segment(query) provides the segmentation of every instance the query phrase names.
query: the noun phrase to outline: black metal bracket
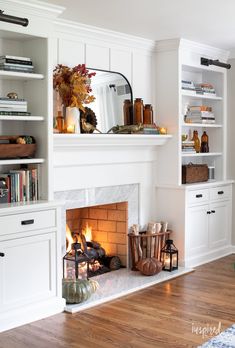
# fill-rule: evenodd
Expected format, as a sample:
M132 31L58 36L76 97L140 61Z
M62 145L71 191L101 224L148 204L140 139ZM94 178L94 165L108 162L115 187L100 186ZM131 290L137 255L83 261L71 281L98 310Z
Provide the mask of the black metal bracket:
M210 66L208 65L213 65L224 68L229 69L231 68L231 65L226 63L220 62L217 58L217 60L208 59L203 57L201 57L201 65Z
M0 10L0 21L6 22L14 24L21 25L25 27L27 27L29 23L29 20L27 18L23 18L9 15L4 14L4 11L2 10Z

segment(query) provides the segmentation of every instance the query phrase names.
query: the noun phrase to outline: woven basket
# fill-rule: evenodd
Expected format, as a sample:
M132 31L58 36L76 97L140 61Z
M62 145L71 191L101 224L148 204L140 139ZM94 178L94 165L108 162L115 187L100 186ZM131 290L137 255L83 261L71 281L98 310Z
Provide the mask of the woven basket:
M182 184L194 183L199 182L203 182L208 181L208 166L205 164L190 164L186 165L183 165L182 168Z

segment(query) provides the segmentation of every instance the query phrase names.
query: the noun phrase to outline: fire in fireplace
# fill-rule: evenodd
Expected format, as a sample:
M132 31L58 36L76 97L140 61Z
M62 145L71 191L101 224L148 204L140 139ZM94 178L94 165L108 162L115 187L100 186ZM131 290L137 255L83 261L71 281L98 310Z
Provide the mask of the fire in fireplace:
M66 254L63 259L63 272L64 270L63 278L88 278L119 269L121 267L122 267L120 258L116 255L107 255L105 249L96 241L92 240L92 230L90 226L86 223L86 227L79 232L71 232L70 228L66 224Z

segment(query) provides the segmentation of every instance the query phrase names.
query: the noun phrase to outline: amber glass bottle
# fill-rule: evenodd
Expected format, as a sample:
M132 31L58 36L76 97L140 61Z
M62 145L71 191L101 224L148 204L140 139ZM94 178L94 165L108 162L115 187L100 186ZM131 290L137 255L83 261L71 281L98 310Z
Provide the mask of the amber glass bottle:
M59 133L63 133L64 129L64 117L62 115L62 111L58 111L58 116L56 118L57 128L59 132Z
M194 147L196 152L199 153L201 148L200 145L200 140L198 136L198 131L196 130L193 131L193 136L192 140L194 141Z
M153 109L151 104L146 104L144 107L143 119L143 123L146 124L153 124Z
M202 153L206 153L209 152L209 138L206 132L207 131L204 131L201 137L201 151Z
M143 113L144 109L143 100L140 98L136 98L134 104L134 115L133 124L136 124L143 123Z
M133 103L132 105L131 100L127 99L125 100L124 101L123 108L124 124L125 125L129 125L133 124Z

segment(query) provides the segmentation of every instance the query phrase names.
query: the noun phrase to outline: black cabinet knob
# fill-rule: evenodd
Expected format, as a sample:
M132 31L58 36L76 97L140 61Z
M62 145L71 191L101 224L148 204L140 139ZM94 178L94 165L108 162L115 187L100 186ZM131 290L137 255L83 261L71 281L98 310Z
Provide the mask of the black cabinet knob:
M207 214L211 214L211 211L207 211Z
M218 191L219 196L220 195L224 194L224 191Z
M215 210L211 210L211 213L215 213Z
M0 257L4 257L6 255L4 253L0 252Z
M202 198L204 196L202 194L198 194L197 193L196 198Z

